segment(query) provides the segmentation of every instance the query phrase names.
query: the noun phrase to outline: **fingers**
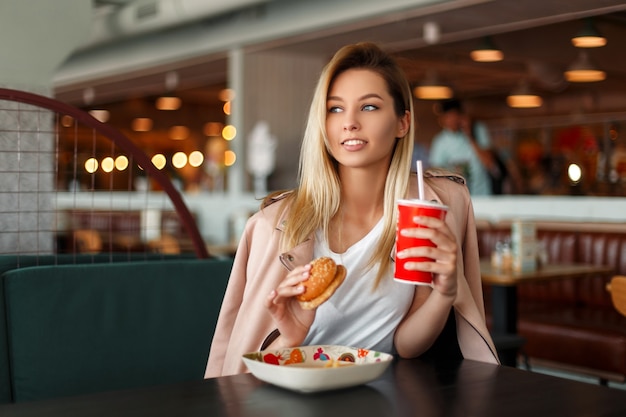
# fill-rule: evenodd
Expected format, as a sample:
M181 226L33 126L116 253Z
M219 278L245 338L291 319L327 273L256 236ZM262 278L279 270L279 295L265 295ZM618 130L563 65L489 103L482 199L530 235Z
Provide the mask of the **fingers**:
M456 240L454 236L445 222L439 219L422 216L418 216L413 219L417 226L400 230L401 235L414 238L427 239L432 241L436 248L446 252L456 252L457 247ZM413 249L420 249L420 252L429 251L432 249L422 246L406 249L413 252L410 254L404 254L398 253L399 257L427 256L434 257L427 254L414 254Z
M311 268L311 264L307 264L302 266L299 266L290 271L286 277L277 288L272 291L268 296L268 302L275 304L282 303L286 300L303 293L305 288L302 282L308 279Z
M415 217L414 220L418 226L413 228L407 228L400 231L402 235L415 238L426 239L432 241L435 246L417 246L406 249L395 254L401 259L410 258L418 258L423 257L430 258L434 261L424 261L418 262L410 261L405 264L405 268L433 272L437 274L449 274L453 273L456 267L457 251L457 244L454 236L445 222L436 218L424 217Z
M404 264L405 269L432 272L434 276L433 287L436 291L445 296L455 297L457 287L456 277L457 245L455 237L445 222L439 219L419 216L414 218L417 227L406 228L399 232L405 236L431 240L435 246L417 246L406 249L395 254L400 258L429 258L432 260L410 260Z

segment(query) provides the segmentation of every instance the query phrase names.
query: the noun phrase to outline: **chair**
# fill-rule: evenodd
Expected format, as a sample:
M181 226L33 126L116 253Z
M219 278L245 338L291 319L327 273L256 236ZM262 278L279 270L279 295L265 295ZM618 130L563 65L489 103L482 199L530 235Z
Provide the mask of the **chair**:
M21 402L115 390L151 386L203 379L210 345L233 262L232 258L161 260L74 265L50 265L18 268L5 272L2 277L7 313L6 319L8 359L4 365L10 369L8 387L11 394L4 402Z
M614 276L611 280L606 286L607 290L611 293L611 298L614 306L617 311L622 315L626 316L626 276Z

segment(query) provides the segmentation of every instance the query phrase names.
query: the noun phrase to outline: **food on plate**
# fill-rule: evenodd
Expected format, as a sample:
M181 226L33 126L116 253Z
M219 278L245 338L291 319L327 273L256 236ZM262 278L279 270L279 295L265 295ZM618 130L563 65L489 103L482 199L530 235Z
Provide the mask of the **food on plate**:
M349 366L354 365L354 362L337 360L332 359L326 362L324 367L329 368L334 368L342 366Z
M344 280L347 272L345 266L336 264L334 260L328 257L321 257L314 260L311 268L309 278L302 282L306 289L303 293L297 296L298 301L303 309L311 310L316 308L330 298L335 291L341 284Z

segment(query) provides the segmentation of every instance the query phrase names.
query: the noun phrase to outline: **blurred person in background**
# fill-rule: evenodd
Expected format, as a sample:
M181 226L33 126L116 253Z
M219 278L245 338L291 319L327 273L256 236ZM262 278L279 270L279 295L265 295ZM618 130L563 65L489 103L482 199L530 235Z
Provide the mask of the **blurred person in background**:
M490 135L485 125L481 122L473 120L463 110L462 104L459 100L451 99L442 102L440 106L440 123L443 129L433 138L429 161L431 166L445 168L462 175L466 179L471 196L486 196L494 194L502 194L504 182L508 174L507 166L492 147Z

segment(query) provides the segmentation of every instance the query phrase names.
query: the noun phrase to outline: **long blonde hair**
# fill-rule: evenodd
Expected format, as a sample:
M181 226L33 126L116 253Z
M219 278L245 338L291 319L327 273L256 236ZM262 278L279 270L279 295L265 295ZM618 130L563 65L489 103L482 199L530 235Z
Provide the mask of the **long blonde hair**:
M320 227L327 239L331 220L338 211L341 201L341 189L336 162L330 153L326 131L327 95L333 82L338 75L350 69L367 69L379 74L386 82L388 90L394 101L394 109L397 116L402 117L409 111L410 126L406 136L397 139L386 180L384 194L384 231L371 257L369 265L380 264L375 285L378 285L391 263L390 257L395 243L396 218L395 200L406 197L408 188L414 136L413 107L410 87L403 72L395 60L373 43L359 43L341 48L323 69L313 96L301 150L298 175L299 185L287 198L285 207L289 207L290 213L285 223L281 246L283 251L289 250L305 240Z

